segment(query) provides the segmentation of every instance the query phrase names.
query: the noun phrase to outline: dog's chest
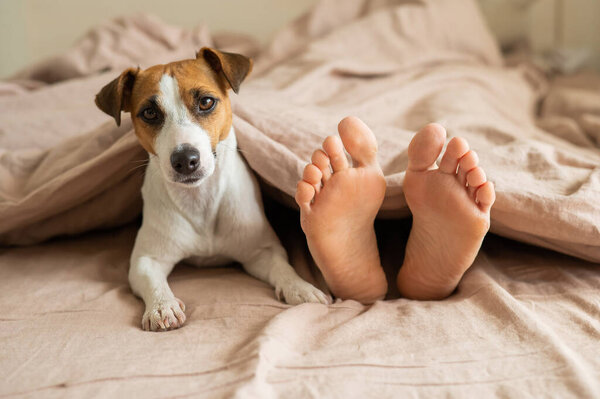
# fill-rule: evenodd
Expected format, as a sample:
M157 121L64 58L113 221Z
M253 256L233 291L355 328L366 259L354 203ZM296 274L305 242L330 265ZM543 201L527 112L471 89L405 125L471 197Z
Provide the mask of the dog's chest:
M222 255L214 255L210 256L192 256L183 260L187 263L199 267L209 267L220 266L225 265L230 263L234 260L230 257Z
M240 154L230 148L235 148L235 136L231 135L227 140L230 145L217 148L217 166L213 174L205 179L200 186L190 188L169 184L163 180L157 160L151 160L142 192L144 199L144 218L147 223L156 233L157 237L156 244L164 252L183 255L180 259L194 257L194 264L215 265L226 263L231 259L240 259L252 253L260 245L268 225L262 209L262 203L257 183Z
M228 216L232 208L225 188L207 185L195 190L186 190L171 196L174 204L174 211L178 214L177 221L173 227L178 231L182 232L181 240L194 244L198 251L198 255L207 256L220 252L221 242L228 233Z

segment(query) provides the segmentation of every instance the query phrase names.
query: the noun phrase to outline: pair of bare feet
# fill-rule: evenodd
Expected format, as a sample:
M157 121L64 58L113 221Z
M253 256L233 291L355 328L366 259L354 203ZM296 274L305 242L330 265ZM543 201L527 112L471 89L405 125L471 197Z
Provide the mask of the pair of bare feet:
M301 223L311 253L333 294L342 299L354 299L363 303L371 303L384 297L387 291L387 282L380 261L374 227L374 220L383 201L386 189L385 179L376 158L377 142L371 130L359 118L347 117L338 125L339 135L326 137L322 148L315 151L297 187L296 199L301 211ZM429 124L415 135L408 148L409 161L403 186L406 199L413 216L413 223L406 249L404 262L397 276L397 283L400 293L407 298L426 300L443 299L453 292L465 272L471 265L489 228L489 211L495 199L494 187L478 164L478 158L464 139L456 137L449 142L438 168L436 161L441 152L446 139L446 132L439 124ZM352 166L348 163L344 149L352 156Z

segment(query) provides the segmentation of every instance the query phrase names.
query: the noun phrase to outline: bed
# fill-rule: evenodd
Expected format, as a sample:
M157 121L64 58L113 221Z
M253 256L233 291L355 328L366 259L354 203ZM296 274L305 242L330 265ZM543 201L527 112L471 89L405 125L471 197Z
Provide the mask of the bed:
M28 68L0 84L0 341L0 397L432 397L600 397L600 77L591 73L551 77L528 62L507 63L472 0L430 1L322 0L306 14L280 31L266 48L238 35L214 35L204 26L191 30L176 28L148 15L125 17L94 28L69 51ZM402 258L411 218L402 191L407 145L415 130L433 120L445 125L450 136L467 137L498 192L490 231L481 252L453 295L442 301L415 301L399 298L391 283L387 299L368 306L340 298L331 305L307 304L292 307L276 300L271 287L245 274L239 266L197 269L181 263L169 277L171 288L188 306L185 327L164 333L147 333L139 327L144 304L131 293L127 280L128 260L140 219L144 153L134 137L128 116L119 127L92 104L95 93L124 69L191 57L203 45L252 55L257 60L252 77L232 99L239 149L260 179L267 212L300 275L326 289L307 252L292 199L297 180L312 151L344 115L355 114L372 126L380 144L379 158L389 186L376 228L384 267L392 284Z

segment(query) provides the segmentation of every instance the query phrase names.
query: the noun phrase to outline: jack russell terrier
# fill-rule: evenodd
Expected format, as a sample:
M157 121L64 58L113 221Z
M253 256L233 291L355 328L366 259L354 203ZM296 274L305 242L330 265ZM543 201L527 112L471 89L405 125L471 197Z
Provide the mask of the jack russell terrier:
M258 185L253 175L237 150L237 143L232 124L232 113L227 91L230 87L235 93L252 68L252 61L241 55L202 48L193 59L154 66L145 70L128 69L102 89L96 96L96 105L120 124L121 111L130 112L135 132L142 146L150 155L142 190L144 203L142 224L137 235L130 262L129 279L133 292L144 300L145 306L141 327L146 330L161 331L181 327L186 320L184 303L175 297L168 284L167 277L177 262L184 260L198 266L216 266L238 261L249 274L274 286L276 296L290 304L309 302L328 304L331 299L312 285L300 278L288 262L287 255L265 217Z

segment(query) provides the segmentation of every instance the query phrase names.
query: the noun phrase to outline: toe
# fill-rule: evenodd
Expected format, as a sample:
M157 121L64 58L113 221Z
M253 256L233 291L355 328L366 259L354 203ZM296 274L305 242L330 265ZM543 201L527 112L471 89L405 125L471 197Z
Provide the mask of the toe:
M468 151L460 160L458 166L458 176L460 183L464 186L466 186L467 182L466 178L469 171L476 167L479 161L477 154L473 151Z
M313 164L308 164L305 168L303 174L303 180L308 183L314 186L316 194L320 191L321 181L322 177L322 173L318 167Z
M307 211L310 207L310 203L314 197L315 193L315 189L314 186L304 181L299 181L297 187L295 199L297 203L300 207L302 211Z
M496 196L494 187L493 183L488 181L482 185L478 188L475 194L476 198L476 202L478 203L481 210L485 212L489 211L495 201Z
M368 126L363 121L356 117L345 117L338 125L338 131L344 147L348 152L352 158L354 166L365 166L372 165L377 163L376 154L377 156L377 142L375 136Z
M185 312L185 306L184 302L177 298L175 298L178 303L180 308L182 312Z
M162 329L166 329L166 327L163 321L160 317L160 315L157 319L158 326Z
M466 179L469 186L475 188L480 186L486 182L486 177L485 173L482 168L477 166L468 172L466 176Z
M325 182L331 177L331 170L329 157L327 155L324 151L319 149L314 152L311 158L312 163L319 168L322 174L322 181Z
M345 154L342 142L339 136L328 136L325 140L323 144L323 148L330 160L331 165L334 173L341 171L348 168L348 161Z
M436 160L442 150L446 137L446 131L441 125L433 123L426 126L416 133L409 145L408 150L408 156L409 160L408 165L409 170L418 172L434 168Z
M177 309L175 310L174 311L174 315L177 320L179 327L183 326L184 322L185 324L186 318L185 313L181 310Z
M476 192L479 186L485 183L487 179L485 173L482 168L477 166L469 171L466 175L466 180L468 185L468 189L469 195L475 202L476 200Z
M456 174L458 166L459 161L469 150L469 146L466 140L462 138L458 137L453 137L448 144L445 152L440 163L439 168L443 173L452 174Z

